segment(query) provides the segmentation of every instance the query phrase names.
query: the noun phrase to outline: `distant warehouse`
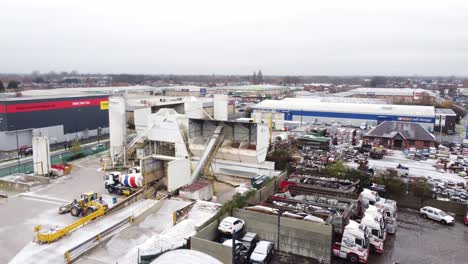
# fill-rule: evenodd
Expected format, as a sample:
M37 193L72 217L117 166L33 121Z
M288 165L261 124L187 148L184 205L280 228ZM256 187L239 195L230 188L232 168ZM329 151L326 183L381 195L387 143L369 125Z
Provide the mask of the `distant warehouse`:
M107 128L109 123L108 114L108 99L107 95L84 96L78 96L58 96L38 97L20 97L4 98L0 99L0 151L9 151L17 148L16 136L18 136L18 146L31 145L32 135L33 129L40 131L44 134L48 135L51 143L57 143L72 140L76 138L83 138L96 136L98 127Z
M265 100L252 107L254 112L279 112L284 113L285 120L301 121L305 123L324 124L329 124L338 123L343 125L356 126L368 125L375 126L385 121L401 121L418 123L427 130L432 132L434 130L435 112L435 108L431 106L403 105L381 104L344 103L336 102L318 102L315 100L309 100L302 98L287 98L282 100Z

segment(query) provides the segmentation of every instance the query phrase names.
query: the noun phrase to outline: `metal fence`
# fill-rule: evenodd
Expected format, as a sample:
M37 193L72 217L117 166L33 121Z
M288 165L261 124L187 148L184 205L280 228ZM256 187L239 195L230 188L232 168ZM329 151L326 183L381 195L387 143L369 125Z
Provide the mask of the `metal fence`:
M69 263L73 261L82 254L84 253L102 240L114 235L114 233L122 228L132 224L133 222L133 218L134 217L130 216L101 232L81 243L76 246L69 249L64 253L65 262Z
M81 158L99 153L108 150L109 146L109 142L102 142L102 147L98 148L88 147L84 148L82 147L80 151L74 153L70 152L60 154L56 154L51 156L51 164L58 164L65 163ZM32 161L28 161L20 164L15 163L10 166L0 169L0 177L11 175L17 173L33 173L33 165Z

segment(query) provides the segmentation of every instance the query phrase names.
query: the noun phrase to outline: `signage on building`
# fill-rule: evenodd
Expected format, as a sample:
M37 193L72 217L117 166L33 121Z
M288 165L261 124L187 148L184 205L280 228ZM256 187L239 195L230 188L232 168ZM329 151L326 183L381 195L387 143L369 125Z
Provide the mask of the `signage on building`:
M100 106L103 111L101 102L108 102L108 98L93 98L91 99L70 100L56 101L34 102L28 103L12 104L8 104L6 111L8 113L31 112L36 111L53 110L60 109L81 107L92 106Z
M109 101L101 101L100 104L100 109L103 110L108 110L109 108Z

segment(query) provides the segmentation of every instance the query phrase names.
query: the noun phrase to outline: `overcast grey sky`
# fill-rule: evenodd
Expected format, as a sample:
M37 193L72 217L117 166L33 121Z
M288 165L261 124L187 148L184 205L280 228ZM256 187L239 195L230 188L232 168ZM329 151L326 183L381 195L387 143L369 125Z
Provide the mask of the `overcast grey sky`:
M263 0L76 0L0 0L0 36L0 72L16 72L76 70L80 72L119 73L228 74L250 74L253 70L262 69L264 74L331 75L377 74L468 75L468 0L291 0L287 1Z

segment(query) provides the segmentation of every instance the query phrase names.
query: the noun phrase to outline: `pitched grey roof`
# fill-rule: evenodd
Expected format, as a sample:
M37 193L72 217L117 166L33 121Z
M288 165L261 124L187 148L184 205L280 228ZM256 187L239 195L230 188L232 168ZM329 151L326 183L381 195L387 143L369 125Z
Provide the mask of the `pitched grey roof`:
M418 123L407 122L391 121L385 121L380 124L376 127L364 135L368 137L393 138L399 134L406 140L413 140L434 141L435 139L434 135L428 131Z

